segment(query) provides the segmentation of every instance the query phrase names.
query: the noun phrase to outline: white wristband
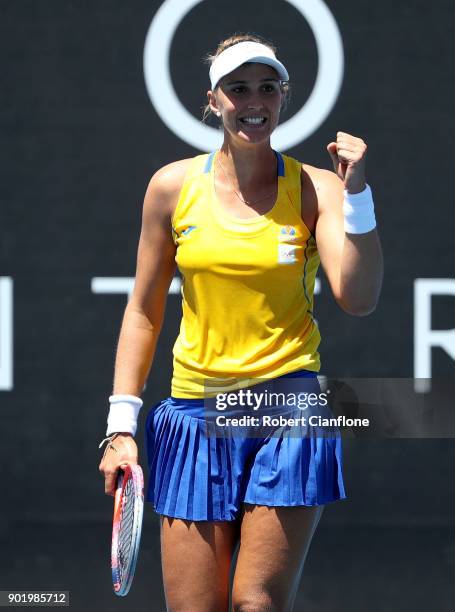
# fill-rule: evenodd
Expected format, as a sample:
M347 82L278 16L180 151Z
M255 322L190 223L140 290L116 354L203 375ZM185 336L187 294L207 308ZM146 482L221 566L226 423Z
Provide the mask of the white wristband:
M116 394L109 397L110 408L107 420L107 424L106 436L116 432L128 432L135 436L137 428L137 421L140 410L144 402L138 397L131 395Z
M376 222L374 210L374 204L370 187L368 183L362 192L354 194L350 193L346 190L343 191L344 197L343 205L344 221L344 228L346 233L357 234L361 234L366 233L372 230L376 227Z

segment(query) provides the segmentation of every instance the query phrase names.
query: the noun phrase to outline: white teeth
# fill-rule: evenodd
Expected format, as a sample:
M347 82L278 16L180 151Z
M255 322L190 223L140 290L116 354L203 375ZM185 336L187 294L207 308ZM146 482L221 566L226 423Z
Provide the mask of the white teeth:
M241 120L244 122L254 124L259 124L263 123L264 119L263 117L246 117Z

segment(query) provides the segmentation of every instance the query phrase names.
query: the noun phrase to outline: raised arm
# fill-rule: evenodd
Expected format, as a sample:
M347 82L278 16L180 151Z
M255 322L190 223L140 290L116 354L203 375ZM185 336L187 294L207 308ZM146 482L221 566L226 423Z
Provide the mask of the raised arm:
M344 189L353 194L362 192L365 187L365 163L366 145L362 140L339 131L336 143L331 143L327 147L332 159L336 173L325 170L318 170L313 174L318 203L318 216L316 224L316 239L322 265L334 296L340 307L349 314L361 316L369 314L376 308L381 288L383 273L383 259L377 229L357 234L345 232L343 209Z

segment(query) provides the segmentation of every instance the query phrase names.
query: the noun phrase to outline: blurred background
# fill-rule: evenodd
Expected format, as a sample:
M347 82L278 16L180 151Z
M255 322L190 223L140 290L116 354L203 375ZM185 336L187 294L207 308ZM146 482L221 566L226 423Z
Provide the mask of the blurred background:
M385 283L377 312L366 318L349 317L336 306L322 272L315 307L322 334L322 373L332 377L423 378L426 395L434 392L430 378L452 380L455 372L455 324L454 221L452 188L454 131L453 26L455 7L450 0L362 2L255 0L156 1L78 0L0 0L0 457L3 475L0 516L0 590L69 590L73 610L165 610L160 571L158 518L147 503L137 575L126 602L113 596L110 575L110 540L112 499L105 496L98 467L112 382L115 349L123 311L133 279L144 192L152 174L165 163L209 150L203 136L196 147L193 127L174 123L172 113L163 121L151 99L150 89L169 101L160 57L143 62L146 40L168 51L173 93L188 112L199 120L208 87L208 69L202 60L222 39L239 30L260 33L273 41L291 76L292 96L283 123L307 107L315 86L324 75L323 100L334 100L293 129L295 141L280 150L314 166L333 169L325 146L342 130L363 138L368 144L367 176L374 193L378 223L385 256ZM345 439L345 470L349 499L327 507L312 546L295 609L315 612L452 611L455 591L454 441L443 431L430 439ZM170 393L172 352L181 313L178 280L168 297L165 323L148 383L137 437L145 467L143 427L148 410Z

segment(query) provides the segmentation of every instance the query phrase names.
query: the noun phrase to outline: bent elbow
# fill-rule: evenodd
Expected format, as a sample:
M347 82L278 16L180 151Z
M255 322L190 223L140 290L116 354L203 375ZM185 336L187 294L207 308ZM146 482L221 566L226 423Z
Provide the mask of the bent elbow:
M353 303L344 302L340 300L338 303L342 310L348 314L353 316L362 317L367 316L373 313L376 309L378 302L378 300Z

